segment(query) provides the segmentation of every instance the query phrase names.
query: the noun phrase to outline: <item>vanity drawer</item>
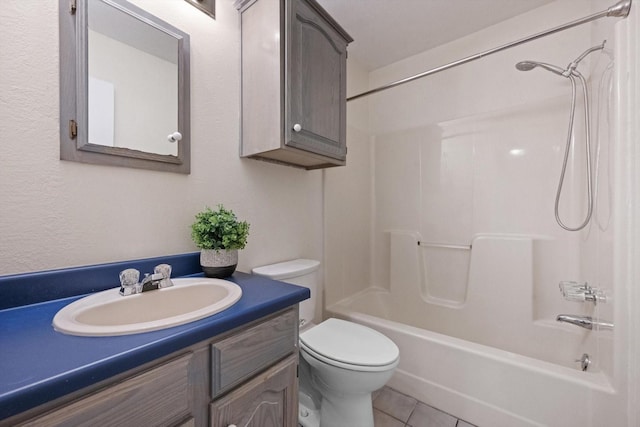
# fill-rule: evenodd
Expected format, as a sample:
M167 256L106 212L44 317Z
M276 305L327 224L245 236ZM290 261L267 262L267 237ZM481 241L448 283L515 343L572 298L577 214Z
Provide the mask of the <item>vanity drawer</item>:
M54 411L20 424L20 426L127 426L162 426L174 424L190 415L189 371L192 352L178 358L78 400Z
M298 313L297 309L290 309L278 315L235 334L225 339L215 342L211 345L212 359L212 397L216 397L223 393L295 351L297 342L297 333Z

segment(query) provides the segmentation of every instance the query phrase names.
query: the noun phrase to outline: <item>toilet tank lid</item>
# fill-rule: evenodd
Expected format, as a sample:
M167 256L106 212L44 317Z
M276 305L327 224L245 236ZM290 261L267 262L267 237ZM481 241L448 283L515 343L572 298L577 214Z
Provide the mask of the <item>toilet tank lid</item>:
M289 261L263 266L252 269L252 273L258 275L267 277L273 279L278 280L296 277L311 273L317 270L320 264L320 262L316 260L306 259L297 259Z

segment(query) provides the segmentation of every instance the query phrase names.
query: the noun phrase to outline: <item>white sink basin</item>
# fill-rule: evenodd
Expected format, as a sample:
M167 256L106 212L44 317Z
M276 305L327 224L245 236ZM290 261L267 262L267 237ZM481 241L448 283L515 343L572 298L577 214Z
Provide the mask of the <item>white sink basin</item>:
M57 331L68 334L86 336L106 336L123 335L158 330L191 322L220 312L228 308L240 299L242 291L238 285L226 280L207 278L180 278L171 280L175 286L122 297L118 288L111 289L91 295L71 303L58 311L53 320L53 326Z

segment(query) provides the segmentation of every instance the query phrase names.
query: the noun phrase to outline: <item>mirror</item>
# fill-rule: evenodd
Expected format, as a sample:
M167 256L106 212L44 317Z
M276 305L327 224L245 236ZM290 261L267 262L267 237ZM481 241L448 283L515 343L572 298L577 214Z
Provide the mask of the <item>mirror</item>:
M189 174L190 168L189 59L189 35L124 0L77 0L75 7L69 8L69 0L60 0L61 131L60 135L61 159L74 161L168 171Z

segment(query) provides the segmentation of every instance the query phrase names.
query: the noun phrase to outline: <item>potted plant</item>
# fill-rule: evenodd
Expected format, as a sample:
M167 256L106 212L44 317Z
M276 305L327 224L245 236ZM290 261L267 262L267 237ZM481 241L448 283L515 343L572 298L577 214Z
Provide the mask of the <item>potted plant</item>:
M238 250L244 248L246 244L250 225L245 221L239 221L233 211L225 209L221 203L215 211L207 207L195 216L195 221L191 226L192 231L191 236L196 245L201 249L200 262L204 273L207 277L224 278L229 276L235 271L238 260Z

